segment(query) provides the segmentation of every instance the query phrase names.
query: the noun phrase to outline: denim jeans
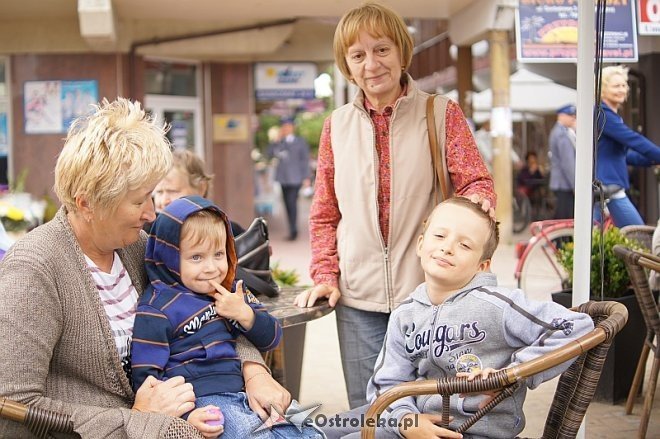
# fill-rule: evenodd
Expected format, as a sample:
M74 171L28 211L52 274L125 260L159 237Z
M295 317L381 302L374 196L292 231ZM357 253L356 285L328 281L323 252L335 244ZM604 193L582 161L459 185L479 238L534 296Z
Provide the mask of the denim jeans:
M645 224L636 208L626 194L626 197L615 199L609 199L607 206L615 226L621 228L628 225L641 225ZM593 213L594 221L601 222L601 218L600 205L596 204L594 206Z
M388 324L390 313L384 313L364 311L350 307L339 305L335 309L341 358L350 409L366 405L366 389L368 381L373 373L375 363L382 346Z
M286 424L278 425L255 432L263 424L258 415L251 410L248 404L247 395L243 392L236 393L224 393L196 398L196 408L212 405L219 407L225 417L224 432L219 438L226 439L244 439L251 438L258 439L315 438L323 438L323 434L312 427L307 426L303 427L302 432L292 424ZM287 413L298 408L298 403L293 401Z

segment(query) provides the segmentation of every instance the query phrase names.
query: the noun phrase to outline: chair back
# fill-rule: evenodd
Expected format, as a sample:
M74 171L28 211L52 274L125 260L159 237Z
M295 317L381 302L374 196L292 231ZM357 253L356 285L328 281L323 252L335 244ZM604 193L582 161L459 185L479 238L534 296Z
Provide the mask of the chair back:
M629 225L622 228L621 229L622 234L627 238L635 240L641 244L642 246L650 251L652 248L652 237L656 227L645 225Z
M576 360L560 377L546 421L542 438L546 439L555 438L574 438L577 434L579 428L596 389L605 360L613 338L625 324L627 320L612 319L613 305L617 302L588 302L577 307L576 311L586 313L592 317L595 328L602 328L608 336L601 343L581 354Z
M630 249L621 245L615 245L613 249L616 255L623 260L629 274L637 300L639 304L647 329L651 333L655 334L660 340L660 321L658 304L650 288L648 280L648 276L645 269L660 272L660 257L651 254Z

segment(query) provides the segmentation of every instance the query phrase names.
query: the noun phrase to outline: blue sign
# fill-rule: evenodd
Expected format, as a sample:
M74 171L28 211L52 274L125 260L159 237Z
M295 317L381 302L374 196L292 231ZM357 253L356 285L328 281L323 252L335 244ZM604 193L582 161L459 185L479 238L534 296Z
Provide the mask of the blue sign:
M317 75L317 69L315 64L311 63L257 63L255 66L255 85L256 99L261 101L266 100L301 99L315 99L315 92L314 81Z

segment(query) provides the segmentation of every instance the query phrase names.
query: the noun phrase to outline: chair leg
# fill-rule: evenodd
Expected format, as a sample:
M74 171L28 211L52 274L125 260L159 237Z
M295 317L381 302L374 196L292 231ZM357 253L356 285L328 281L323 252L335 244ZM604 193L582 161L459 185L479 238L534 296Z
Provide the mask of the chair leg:
M653 363L651 373L644 401L643 411L638 432L638 438L643 439L646 437L651 411L657 383L658 374L660 370L660 357L655 357Z
M650 346L645 342L642 349L633 380L627 399L625 410L626 415L632 414L632 412L636 397L638 392L644 376L645 368L648 357L650 350Z

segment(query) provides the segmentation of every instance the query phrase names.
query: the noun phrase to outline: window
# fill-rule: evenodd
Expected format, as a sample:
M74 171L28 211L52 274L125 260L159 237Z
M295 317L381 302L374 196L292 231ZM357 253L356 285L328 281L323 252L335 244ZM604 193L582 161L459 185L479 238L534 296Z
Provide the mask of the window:
M173 63L157 61L145 61L145 88L146 94L182 96L197 96L197 86L196 82L197 74L197 66L193 64Z

